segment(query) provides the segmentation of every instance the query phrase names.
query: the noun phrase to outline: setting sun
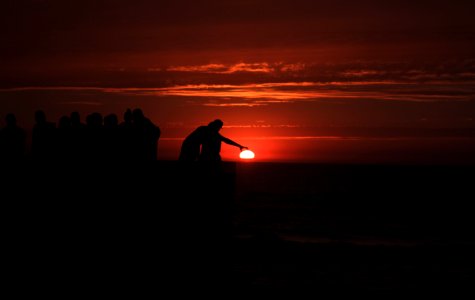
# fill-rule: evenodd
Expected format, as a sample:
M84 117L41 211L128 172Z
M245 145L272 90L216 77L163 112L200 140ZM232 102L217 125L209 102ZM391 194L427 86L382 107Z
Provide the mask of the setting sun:
M246 160L254 159L255 157L255 153L250 150L245 150L240 153L240 158Z

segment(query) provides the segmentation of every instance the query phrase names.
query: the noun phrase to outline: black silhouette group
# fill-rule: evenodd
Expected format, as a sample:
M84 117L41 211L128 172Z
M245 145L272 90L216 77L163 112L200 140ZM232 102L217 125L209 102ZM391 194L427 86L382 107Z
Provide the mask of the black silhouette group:
M36 161L60 161L64 160L75 161L99 160L104 161L124 160L147 161L156 160L158 143L161 133L160 128L152 123L149 119L145 117L141 109L128 109L124 114L124 120L119 124L117 115L111 114L104 117L99 113L92 113L86 117L86 124L82 123L78 112L73 112L68 116L63 116L59 119L58 126L53 122L49 122L44 111L38 110L35 114L35 124L32 130L31 149L31 158ZM16 118L14 114L7 114L5 119L6 125L0 132L0 157L5 161L16 161L26 157L26 132L16 124Z
M99 113L92 113L86 117L86 124L82 123L78 112L73 112L60 118L57 127L54 122L49 122L44 111L38 110L35 114L35 124L32 131L31 148L31 158L36 161L85 161L89 160L114 161L120 160L141 161L152 161L157 160L158 141L162 131L149 119L145 117L141 109L128 110L124 113L123 120L120 124L117 115L111 114L104 117ZM222 121L217 119L205 126L200 126L184 139L179 156L179 161L220 161L221 141L242 149L247 148L223 136L219 132L223 125ZM26 132L17 125L15 114L8 113L5 118L6 126L0 130L0 159L7 162L12 162L24 159L26 155Z

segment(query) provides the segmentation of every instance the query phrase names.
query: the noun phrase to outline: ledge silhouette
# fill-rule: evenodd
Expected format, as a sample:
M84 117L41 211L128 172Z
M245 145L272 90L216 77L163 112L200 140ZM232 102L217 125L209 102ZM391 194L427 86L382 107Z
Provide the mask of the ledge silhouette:
M152 163L127 165L88 163L62 165L25 163L2 168L2 210L7 228L5 237L7 257L13 258L11 270L24 268L36 273L38 282L43 282L42 273L48 273L57 284L78 288L81 282L96 281L102 285L116 289L122 285L141 284L162 276L161 284L196 285L203 287L215 282L226 282L226 275L229 270L223 262L229 254L229 242L231 238L231 211L233 205L236 173L234 163L209 164L169 162L156 161ZM94 285L83 283L84 288ZM203 274L204 268L211 271Z

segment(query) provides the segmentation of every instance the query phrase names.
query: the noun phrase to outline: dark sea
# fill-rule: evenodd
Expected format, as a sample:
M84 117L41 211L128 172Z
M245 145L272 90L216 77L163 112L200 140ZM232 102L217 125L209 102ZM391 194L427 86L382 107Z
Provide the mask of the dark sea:
M473 182L475 174L473 166L435 165L384 165L239 163L237 167L236 212L234 221L240 260L236 264L237 276L245 286L262 286L282 289L299 287L331 292L417 292L462 291L469 290L475 275L475 262L473 255L475 248L475 220L472 207L474 196Z
M28 163L2 167L3 263L9 286L21 289L26 285L33 287L40 294L64 292L68 295L90 295L91 291L100 290L102 295L120 295L140 291L157 295L172 291L177 295L186 292L188 287L207 293L219 287L227 291L229 298L237 292L263 288L274 292L288 290L308 291L312 297L328 291L333 294L358 292L384 294L421 292L425 294L444 292L470 292L475 278L475 222L472 206L474 197L474 166L454 165L422 165L263 163L224 163L220 165L185 165L170 161L161 161L154 164L135 165L90 163L53 165Z

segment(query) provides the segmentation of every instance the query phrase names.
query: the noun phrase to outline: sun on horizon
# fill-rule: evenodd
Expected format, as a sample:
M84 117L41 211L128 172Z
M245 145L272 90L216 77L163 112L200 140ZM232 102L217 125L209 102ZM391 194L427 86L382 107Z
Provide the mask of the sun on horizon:
M253 151L249 150L245 150L241 152L240 153L239 157L244 160L251 160L255 158L255 155Z

